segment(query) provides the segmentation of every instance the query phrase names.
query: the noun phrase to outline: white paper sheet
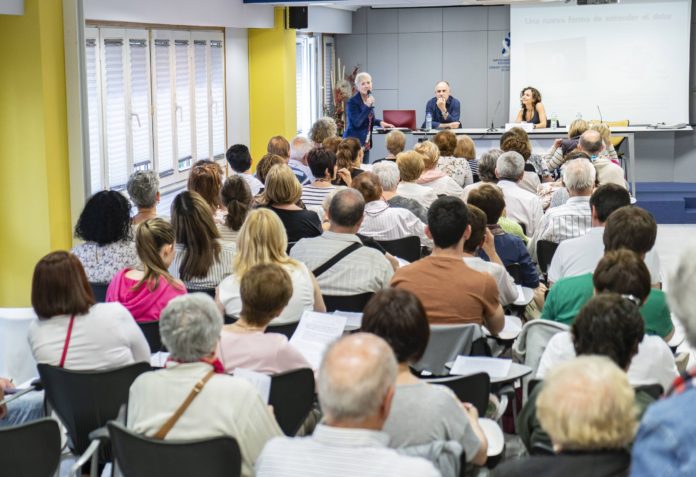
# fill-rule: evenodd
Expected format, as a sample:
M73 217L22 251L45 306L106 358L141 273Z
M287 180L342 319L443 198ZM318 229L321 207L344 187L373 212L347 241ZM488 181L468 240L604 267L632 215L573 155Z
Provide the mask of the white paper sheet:
M235 368L233 373L235 377L239 377L247 380L258 389L259 393L266 404L269 402L271 383L271 377L268 375L244 368Z
M351 331L359 329L361 326L362 318L363 314L360 312L352 312L340 311L338 310L333 312L334 315L345 316L347 319L346 324L345 331Z
M506 359L483 357L458 356L455 361L450 372L451 375L470 375L482 372L488 373L491 378L505 378L509 373L512 360Z
M315 371L319 367L324 351L328 345L342 335L346 326L347 317L342 315L332 314L318 313L311 311L305 311L302 316L295 332L289 342L305 357Z

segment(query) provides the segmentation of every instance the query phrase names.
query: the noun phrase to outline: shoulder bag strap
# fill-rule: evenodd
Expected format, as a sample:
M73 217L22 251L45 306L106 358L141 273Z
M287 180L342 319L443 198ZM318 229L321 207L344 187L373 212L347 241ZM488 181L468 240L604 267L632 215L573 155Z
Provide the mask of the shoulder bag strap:
M354 251L363 246L361 243L355 242L339 252L331 258L326 262L315 269L312 272L316 278L317 278L336 264L345 257Z
M59 364L59 368L64 368L64 366L66 359L74 323L75 315L71 315L65 340L61 357Z
M198 381L192 390L184 401L169 419L168 419L152 438L156 439L163 440L192 402L200 393L203 388L210 378L215 374L215 370L210 370L205 376Z

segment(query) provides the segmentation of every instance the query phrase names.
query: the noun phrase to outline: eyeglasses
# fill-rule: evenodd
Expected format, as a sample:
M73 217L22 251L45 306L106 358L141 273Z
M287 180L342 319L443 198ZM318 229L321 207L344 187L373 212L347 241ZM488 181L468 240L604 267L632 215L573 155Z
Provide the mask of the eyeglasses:
M631 294L622 294L621 297L626 300L632 303L637 307L640 307L641 303L641 302L638 298Z

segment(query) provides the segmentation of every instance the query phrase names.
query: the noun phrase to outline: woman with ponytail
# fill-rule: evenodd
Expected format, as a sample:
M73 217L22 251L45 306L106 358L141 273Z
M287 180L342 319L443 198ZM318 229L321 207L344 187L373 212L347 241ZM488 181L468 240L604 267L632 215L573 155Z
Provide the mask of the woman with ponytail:
M332 183L335 185L341 185L350 187L352 179L364 171L360 168L364 154L362 147L357 139L352 137L347 137L339 143L336 154L336 160L337 174L335 179Z
M220 240L222 244L227 246L236 247L236 242L239 231L245 220L251 208L253 197L250 187L245 179L242 176L234 175L227 178L221 191L221 195L223 206L227 208L227 213L224 217L224 223L216 224L221 236Z
M125 268L116 274L109 285L106 296L106 302L118 302L124 305L131 313L137 322L159 321L159 314L172 298L187 293L184 283L174 278L168 271L176 253L174 245L175 239L174 229L171 224L160 218L145 220L137 229L135 240L138 257L143 265L138 268Z

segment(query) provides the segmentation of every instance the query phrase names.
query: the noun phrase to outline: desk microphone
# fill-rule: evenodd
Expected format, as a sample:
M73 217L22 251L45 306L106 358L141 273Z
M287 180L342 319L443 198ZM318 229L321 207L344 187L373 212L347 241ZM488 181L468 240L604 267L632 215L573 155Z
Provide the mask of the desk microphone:
M597 105L597 107L599 114L600 118L600 122L603 123L602 113L601 112L599 105Z
M495 126L494 125L494 118L501 103L501 102L500 98L493 113L492 118L491 125L487 132L495 132L496 130Z

